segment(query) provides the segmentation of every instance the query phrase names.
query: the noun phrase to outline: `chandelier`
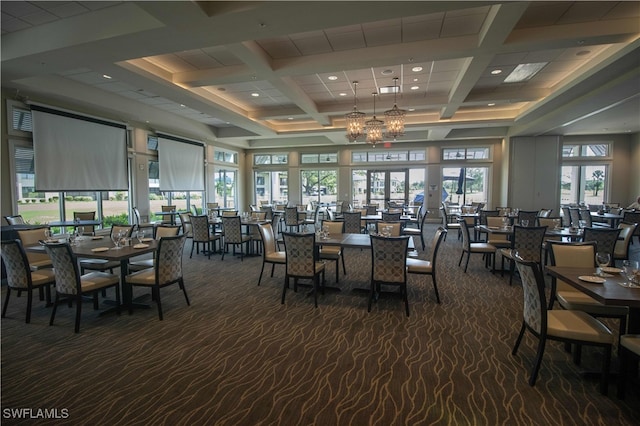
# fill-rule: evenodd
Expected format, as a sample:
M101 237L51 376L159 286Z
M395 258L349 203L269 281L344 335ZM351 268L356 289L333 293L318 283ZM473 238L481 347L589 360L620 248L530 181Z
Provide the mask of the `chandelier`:
M375 110L375 100L378 92L373 92L373 118L365 122L366 130L366 142L374 146L383 140L383 128L384 122L380 120L376 119Z
M406 114L406 110L402 110L397 107L397 92L399 91L397 87L397 82L398 78L397 77L393 79L394 81L394 104L392 108L384 113L385 119L386 131L385 136L396 140L396 138L404 135L404 123Z
M365 114L357 110L357 86L358 82L354 80L353 84L354 88L354 106L353 111L345 115L347 133L346 135L350 143L351 142L355 142L358 138L364 134L364 124Z

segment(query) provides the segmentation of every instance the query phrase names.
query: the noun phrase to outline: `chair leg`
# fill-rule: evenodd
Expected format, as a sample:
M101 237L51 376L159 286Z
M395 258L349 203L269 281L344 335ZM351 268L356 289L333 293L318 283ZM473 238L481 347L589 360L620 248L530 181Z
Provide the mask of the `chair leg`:
M512 351L512 355L516 355L520 344L524 334L526 327L524 322L523 320L522 326L513 348Z
M372 304L374 291L375 291L374 287L374 283L373 280L370 284L370 288L368 304L368 312L371 312L371 308Z
M282 294L281 300L281 304L284 304L285 300L286 291L289 286L289 278L288 273L285 277Z
M409 306L406 282L405 282L403 286L401 286L401 291L402 291L405 304L406 316L408 317L410 316L409 307Z
M54 320L56 313L57 308L59 301L59 296L57 292L56 293L55 299L54 301L51 316L49 325L52 326L54 322Z
M27 291L27 299L26 316L25 323L30 323L31 314L33 297L33 292L30 288Z
M271 273L271 277L273 277L275 268L275 263L272 264Z
M471 252L468 252L467 255L466 263L465 264L464 271L466 274L468 265L470 258L470 256Z
M264 269L265 263L263 262L259 278L258 285L259 287L260 285L262 276L263 276Z
M436 281L435 269L434 272L432 275L432 280L436 298L437 303L440 304L440 301L438 289Z
M82 295L78 294L76 298L76 308L75 329L75 333L78 333L80 329L80 323L82 307Z
M184 281L181 279L179 282L181 288L182 288L185 298L187 305L190 306L190 302L187 294L185 284L184 286Z
M194 250L194 246L196 245L196 242L194 241L192 241L192 245L190 253L190 258L192 258L193 252Z
M11 288L7 286L7 291L5 299L3 306L1 317L4 318L5 316L8 305L9 300L11 291Z
M611 356L611 351L612 347L610 346L605 347L603 357L604 357L601 375L600 391L602 395L606 396L608 393L608 378L610 366Z
M313 279L313 285L314 305L316 309L318 307L317 298L317 291L319 278L319 274L316 274Z
M341 254L341 255L343 270L343 275L346 275L347 274L346 270L344 257L344 253Z
M542 338L539 338L539 342L536 357L529 381L529 386L534 386L536 381L542 360L546 343L546 339Z
M161 322L163 319L162 307L161 303L159 287L155 286L152 289L152 291L155 295L156 302L157 304L159 319Z

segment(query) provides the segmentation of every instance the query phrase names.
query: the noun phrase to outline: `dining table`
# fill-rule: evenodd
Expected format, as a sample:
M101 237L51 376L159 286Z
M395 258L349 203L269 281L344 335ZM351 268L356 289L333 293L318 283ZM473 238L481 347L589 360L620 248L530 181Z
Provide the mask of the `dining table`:
M163 222L165 216L168 216L171 225L175 225L176 223L176 216L179 216L180 213L189 213L186 211L163 211L159 212L155 212L153 213L154 215L163 217Z
M555 228L548 228L544 236L549 237L556 237L560 239L566 238L571 241L580 241L583 236L583 229L567 227ZM497 226L479 225L475 228L482 233L504 235L513 235L514 231L514 226Z
M604 222L608 223L611 228L617 228L618 224L624 219L623 215L616 214L605 212L590 211L590 215L593 222Z
M150 304L145 304L139 303L133 299L132 291L132 287L126 283L125 277L129 272L128 264L130 259L144 254L156 252L158 245L158 241L152 238L144 238L141 243L126 245L116 248L114 244L108 237L100 236L84 236L77 238L71 248L74 254L79 258L103 259L109 261L115 261L120 262L120 281L122 292L122 302L125 307L140 308L150 308ZM44 247L40 245L24 247L27 251L41 252L44 251Z
M593 267L570 267L546 266L546 272L551 276L557 278L597 300L605 305L628 306L629 310L627 325L627 333L632 334L640 334L640 288L636 287L629 287L625 278L621 273L606 273L603 278L604 282L593 282L596 276L597 268Z

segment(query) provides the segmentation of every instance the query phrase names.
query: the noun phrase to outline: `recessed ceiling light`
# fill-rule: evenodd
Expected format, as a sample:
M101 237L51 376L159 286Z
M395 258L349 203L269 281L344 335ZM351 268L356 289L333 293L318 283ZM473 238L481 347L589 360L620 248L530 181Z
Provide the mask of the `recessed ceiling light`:
M536 63L520 64L505 78L504 83L511 83L527 81L529 80L543 68L549 63L547 62L539 62L541 63Z
M418 78L414 78L413 81L414 82L418 82L419 79Z
M288 117L288 120L293 120L293 117Z
M502 70L500 69L495 69L491 71L491 74L494 75L498 75L502 73Z
M495 106L495 103L489 103L486 105L491 106Z
M185 108L186 106L184 104L180 104L180 108L181 107Z
M413 86L412 85L411 90L417 90L421 87L417 86Z
M338 96L342 96L340 97L345 96L347 95L347 94L343 92L342 92L338 94L340 95Z
M400 88L397 86L382 86L384 87L380 87L380 94L398 93L400 92Z
M328 75L328 80L333 81L334 81L338 79L338 77L334 75L330 75L329 77Z
M255 97L259 97L260 95L259 93L255 92L250 94L252 95L250 96Z
M408 108L408 111L412 112L415 111L415 108Z
M112 79L112 77L106 74L103 74L103 78L108 79Z
M423 70L423 67L419 66L416 66L412 68L412 71L415 72L419 72Z
M389 69L387 69L382 71L381 70L381 74L386 76L387 75L391 75L393 74L393 70Z

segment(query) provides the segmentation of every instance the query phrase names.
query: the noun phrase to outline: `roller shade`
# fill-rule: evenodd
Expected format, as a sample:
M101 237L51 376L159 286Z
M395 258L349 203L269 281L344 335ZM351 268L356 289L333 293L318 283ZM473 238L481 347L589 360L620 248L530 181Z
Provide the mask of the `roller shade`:
M159 188L161 192L182 191L204 191L204 145L200 143L167 135L158 135Z
M35 185L36 191L87 191L128 190L126 131L125 125L56 110L32 104Z

